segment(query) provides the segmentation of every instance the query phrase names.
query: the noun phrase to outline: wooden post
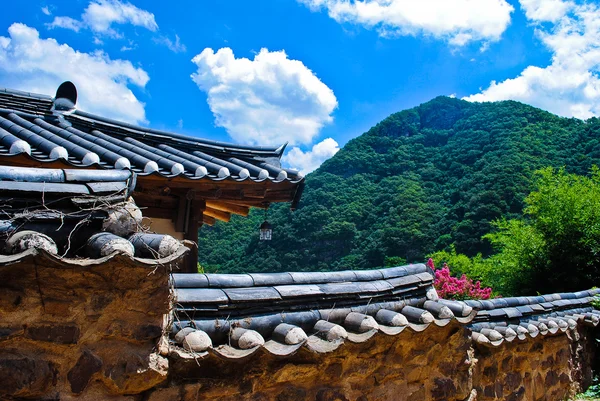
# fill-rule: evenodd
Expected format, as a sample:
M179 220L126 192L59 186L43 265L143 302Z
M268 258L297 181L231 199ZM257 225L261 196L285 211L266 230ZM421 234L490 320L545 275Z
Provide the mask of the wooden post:
M198 253L198 249L197 245L198 239L198 231L202 224L203 212L206 206L204 200L198 201L194 200L194 195L193 191L189 191L186 195L186 216L187 220L185 226L184 239L192 241L196 244L185 259L182 268L182 272L189 273L197 273Z

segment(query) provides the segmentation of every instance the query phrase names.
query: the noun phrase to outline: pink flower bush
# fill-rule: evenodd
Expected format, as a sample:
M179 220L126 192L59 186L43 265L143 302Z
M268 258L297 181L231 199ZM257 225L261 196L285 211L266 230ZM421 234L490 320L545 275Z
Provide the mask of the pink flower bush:
M435 278L434 285L440 298L461 300L468 299L489 299L492 293L492 289L489 287L482 288L480 281L475 282L475 283L464 274L459 278L451 276L449 267L445 262L442 269L436 269L433 261L430 257L426 265L431 268L435 274Z

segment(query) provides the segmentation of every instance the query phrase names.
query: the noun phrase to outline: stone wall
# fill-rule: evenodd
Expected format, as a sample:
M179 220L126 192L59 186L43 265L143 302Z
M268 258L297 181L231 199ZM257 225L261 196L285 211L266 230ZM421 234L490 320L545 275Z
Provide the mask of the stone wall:
M89 262L61 261L42 253L0 266L0 399L172 401L213 400L283 401L288 400L343 401L408 400L562 400L590 383L595 337L594 329L579 325L576 330L488 347L472 342L469 328L454 321L443 327L432 325L420 333L408 328L394 337L378 333L364 343L356 344L348 341L335 351L318 355L303 347L294 355L282 359L262 350L238 361L222 360L212 352L195 358L179 349L165 350L162 333L163 317L169 310L168 264L145 264L120 256Z
M396 401L521 400L541 401L563 400L590 384L593 353L593 337L590 329L584 328L552 336L539 337L521 342L505 343L497 347L487 347L472 342L468 329L455 322L445 327L432 326L420 333L407 330L397 336L376 335L365 344L347 344L330 354L315 354L303 349L296 355L283 360L266 353L237 363L223 362L214 357L198 361L187 359L171 360L171 379L166 388L153 390L148 399L154 401L166 399L176 401L213 400L283 401L288 400L343 401L392 400Z
M31 399L68 400L78 395L77 399L108 399L111 395L138 394L166 380L168 360L154 352L158 340L162 334L163 318L169 307L168 265L142 265L123 255L88 262L73 260L63 262L48 254L37 255L33 252L14 263L0 265L0 399Z
M563 400L591 385L593 353L593 340L589 329L583 328L553 336L538 337L522 342L504 343L495 349L475 344L476 361L473 371L473 384L480 401L503 400L529 400L533 401L550 400Z
M397 336L376 335L367 342L358 344L347 343L334 352L327 354L315 354L302 347L297 354L284 359L278 358L266 352L236 363L219 361L216 357L196 362L189 359L173 360L171 388L156 391L149 399L153 401L164 399L177 400L267 400L271 401L292 400L315 400L319 401L348 400L364 401L369 400L465 400L472 390L470 353L471 341L466 329L455 322L441 328L433 326L421 333L407 330Z

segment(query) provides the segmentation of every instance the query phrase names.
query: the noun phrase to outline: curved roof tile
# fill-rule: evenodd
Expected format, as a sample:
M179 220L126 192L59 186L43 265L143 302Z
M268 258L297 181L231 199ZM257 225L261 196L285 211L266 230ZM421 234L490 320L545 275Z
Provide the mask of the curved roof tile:
M156 174L165 177L180 177L218 181L228 179L238 181L250 180L257 182L268 180L275 182L287 181L298 184L304 177L296 171L282 168L280 162L285 146L273 147L239 145L209 140L128 124L74 109L65 111L52 106L60 99L7 89L0 89L0 157L27 157L39 162L50 162L61 160L71 167L87 167L92 166L104 169L130 169L141 176Z

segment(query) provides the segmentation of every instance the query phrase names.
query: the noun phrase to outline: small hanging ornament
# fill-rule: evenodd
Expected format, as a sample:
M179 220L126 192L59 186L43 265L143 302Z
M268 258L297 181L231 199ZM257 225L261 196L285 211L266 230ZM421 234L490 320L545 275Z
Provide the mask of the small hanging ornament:
M272 238L272 228L271 224L267 221L267 212L265 209L265 220L260 226L260 240L263 241L270 241Z

